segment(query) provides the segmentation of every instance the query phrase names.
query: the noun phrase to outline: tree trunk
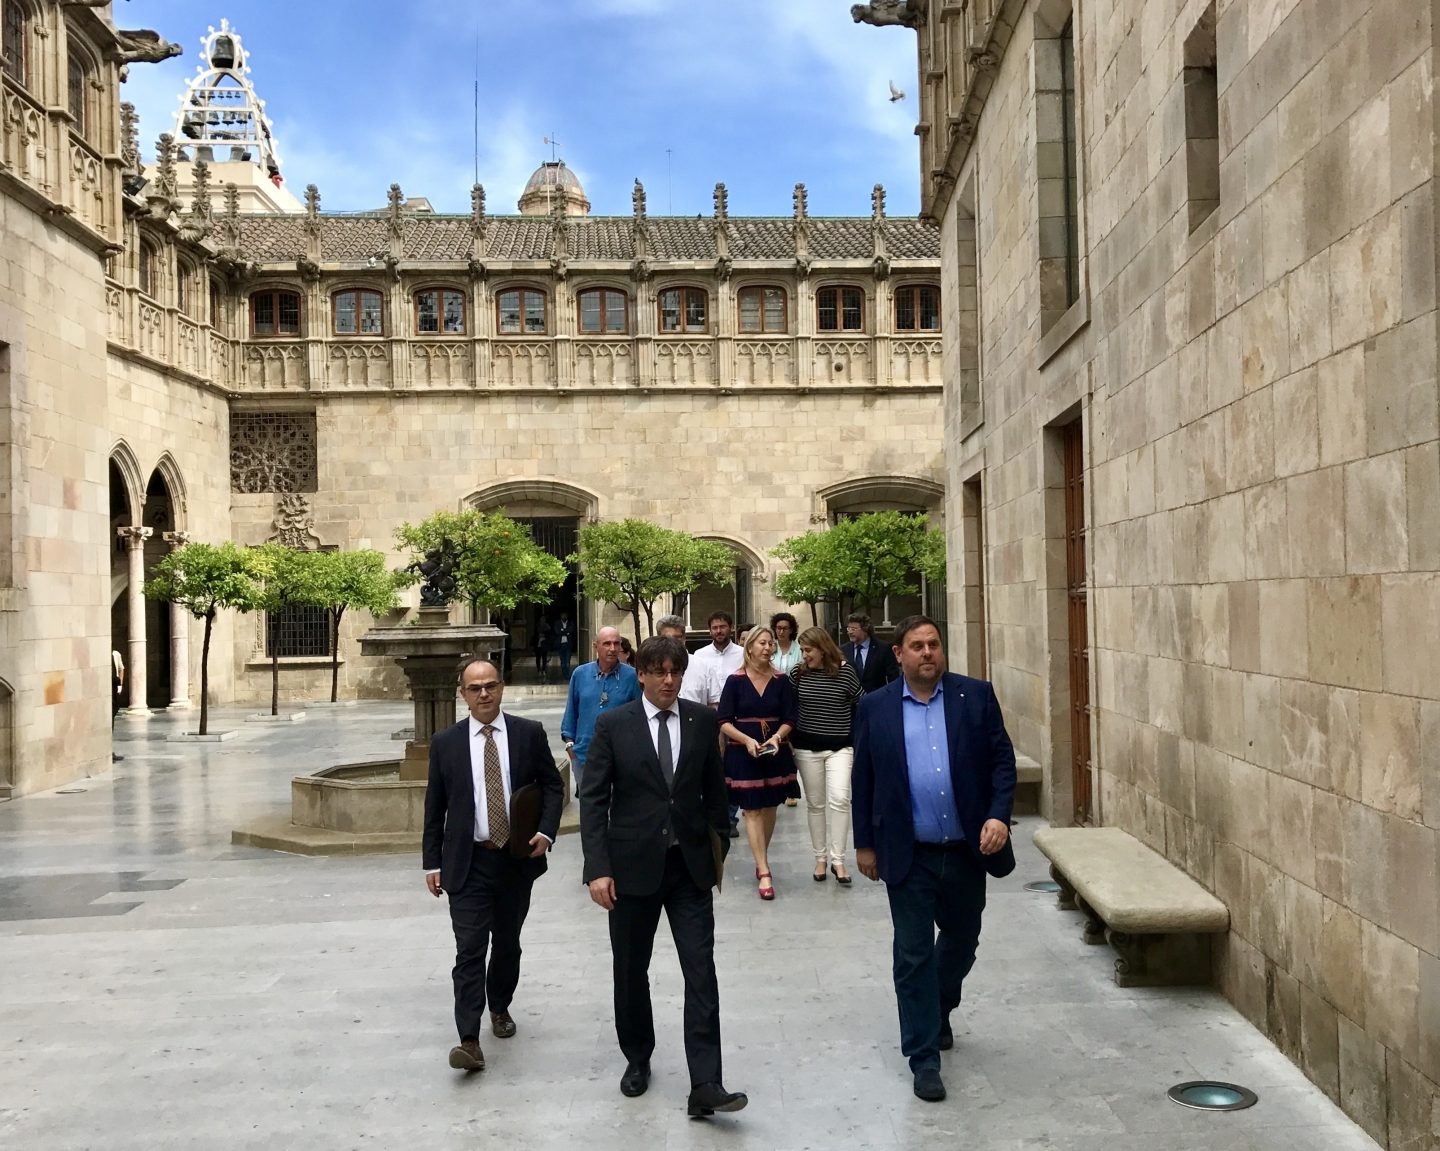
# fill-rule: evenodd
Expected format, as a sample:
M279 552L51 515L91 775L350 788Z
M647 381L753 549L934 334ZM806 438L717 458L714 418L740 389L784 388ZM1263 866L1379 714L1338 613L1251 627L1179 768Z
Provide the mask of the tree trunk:
M810 601L808 605L810 609L812 617L812 626L818 626L818 618L817 605L816 601Z
M278 716L278 693L279 679L278 646L273 630L273 626L267 619L267 636L272 654L271 658L272 670L272 685L271 716Z
M331 608L333 623L332 646L332 685L330 701L334 705L338 700L338 676L339 658L338 649L341 618L344 607Z
M654 629L653 606L653 601L649 601L643 605L645 613L648 632L648 636L653 637L655 633ZM637 646L640 641L637 622Z
M638 596L631 599L630 612L633 620L635 637L638 646L641 634L640 627L640 609Z
M212 628L215 612L213 608L204 615L205 624L203 636L202 651L200 696L200 714L198 734L204 736L208 730L208 656L210 647Z

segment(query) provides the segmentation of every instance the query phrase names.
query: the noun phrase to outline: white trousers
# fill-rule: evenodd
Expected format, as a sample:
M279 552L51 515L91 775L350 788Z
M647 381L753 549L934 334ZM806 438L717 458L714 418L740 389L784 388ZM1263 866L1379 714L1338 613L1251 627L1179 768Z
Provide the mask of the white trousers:
M854 749L848 748L832 751L810 751L796 748L793 753L802 782L810 836L816 860L844 864L850 828L851 779Z

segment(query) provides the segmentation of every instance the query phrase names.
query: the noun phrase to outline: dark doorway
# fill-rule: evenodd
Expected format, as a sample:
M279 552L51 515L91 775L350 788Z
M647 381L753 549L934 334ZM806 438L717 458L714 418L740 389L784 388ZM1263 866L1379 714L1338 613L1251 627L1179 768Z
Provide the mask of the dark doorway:
M572 638L570 667L589 658L592 638L576 565L571 559L578 547L579 520L575 517L521 516L514 519L528 528L535 543L553 556L567 563L569 571L566 579L544 603L522 605L507 619L509 638L507 656L508 674L514 681L525 683L548 682L557 684L563 682L560 653L556 642L557 628L563 615L568 615ZM537 638L544 641L544 652L537 657Z
M109 551L111 650L119 652L128 666L130 629L128 595L128 566L125 545L116 532L133 524L132 513L123 473L113 458L109 463L109 526L107 545Z
M145 604L146 624L146 705L152 709L165 709L172 700L171 666L171 609L168 603L147 599ZM153 473L147 486L142 524L152 530L144 545L144 565L146 580L150 578L155 566L169 550L171 545L164 537L175 530L173 499L164 476L158 470Z
M1065 518L1065 535L1070 717L1071 723L1073 818L1076 825L1089 824L1092 818L1090 711L1090 658L1088 639L1087 537L1085 511L1084 448L1081 420L1077 420L1062 429Z

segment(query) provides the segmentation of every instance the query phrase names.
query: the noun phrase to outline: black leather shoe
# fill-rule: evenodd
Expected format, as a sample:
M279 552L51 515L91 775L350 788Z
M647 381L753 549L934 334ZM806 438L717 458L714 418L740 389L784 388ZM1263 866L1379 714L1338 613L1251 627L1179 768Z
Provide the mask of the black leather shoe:
M947 1051L952 1049L954 1045L954 1039L952 1027L948 1019L945 1019L941 1025L938 1046L941 1051Z
M637 1097L642 1095L647 1091L650 1074L650 1066L648 1062L629 1062L620 1083L621 1093L627 1097Z
M693 1087L686 1102L689 1117L699 1117L708 1116L718 1112L735 1112L744 1109L748 1102L748 1098L744 1093L727 1091L721 1083L708 1083Z
M738 839L740 834L737 822L732 821L729 828L728 837L732 839Z
M943 1101L946 1097L946 1089L938 1071L933 1069L925 1069L914 1073L914 1094L922 1100L932 1102Z
M497 1038L510 1038L516 1034L517 1027L512 1017L508 1011L491 1011L492 1031Z

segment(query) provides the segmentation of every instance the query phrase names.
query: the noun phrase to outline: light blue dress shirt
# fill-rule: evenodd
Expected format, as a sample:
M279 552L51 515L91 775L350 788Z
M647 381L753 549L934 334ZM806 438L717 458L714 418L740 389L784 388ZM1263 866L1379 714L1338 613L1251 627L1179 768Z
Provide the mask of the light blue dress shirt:
M601 673L598 661L591 661L576 668L571 674L566 706L561 725L562 740L573 741L576 759L583 766L598 716L602 711L613 709L640 697L637 673L627 664L619 663L608 673Z
M943 684L938 682L927 704L912 694L907 683L902 681L902 711L907 769L910 788L915 839L921 843L943 844L963 841L951 777L943 691Z

